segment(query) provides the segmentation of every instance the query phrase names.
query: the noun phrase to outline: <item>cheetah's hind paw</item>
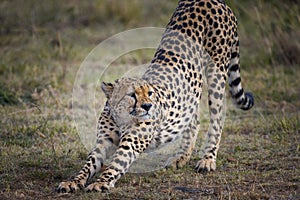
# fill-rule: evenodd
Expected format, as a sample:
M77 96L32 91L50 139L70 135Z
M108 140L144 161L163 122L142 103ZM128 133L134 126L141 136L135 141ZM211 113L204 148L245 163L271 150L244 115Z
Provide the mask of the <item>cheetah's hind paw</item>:
M195 171L199 173L206 173L211 171L215 171L216 169L216 161L214 159L208 158L201 158L203 159L199 160L197 164L196 163Z
M171 157L169 158L165 165L166 168L177 169L181 168L186 165L186 163L190 160L190 156L180 155L182 156L177 156Z

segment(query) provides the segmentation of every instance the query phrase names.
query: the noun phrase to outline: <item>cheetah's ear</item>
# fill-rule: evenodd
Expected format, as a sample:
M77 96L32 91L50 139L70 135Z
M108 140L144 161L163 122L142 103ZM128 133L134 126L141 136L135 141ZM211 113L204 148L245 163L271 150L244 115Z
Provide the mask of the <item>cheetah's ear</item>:
M112 96L113 90L114 89L114 85L111 83L102 82L101 84L101 88L102 90L105 94L108 99Z

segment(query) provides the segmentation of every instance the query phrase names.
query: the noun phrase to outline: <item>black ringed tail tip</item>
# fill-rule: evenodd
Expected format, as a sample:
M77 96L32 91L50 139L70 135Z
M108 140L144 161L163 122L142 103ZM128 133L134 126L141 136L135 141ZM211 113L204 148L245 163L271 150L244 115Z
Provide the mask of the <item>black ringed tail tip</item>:
M243 110L247 110L251 109L254 105L254 97L252 93L250 92L246 92L245 95L245 101L242 107L240 108Z

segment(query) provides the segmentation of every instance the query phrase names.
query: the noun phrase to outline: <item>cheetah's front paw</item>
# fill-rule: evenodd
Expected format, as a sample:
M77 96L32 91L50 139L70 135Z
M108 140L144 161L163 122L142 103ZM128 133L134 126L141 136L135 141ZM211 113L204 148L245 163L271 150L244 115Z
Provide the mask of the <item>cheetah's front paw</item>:
M211 171L215 171L216 167L216 160L212 158L202 158L202 159L197 162L199 163L197 163L195 168L196 172L201 173L205 173Z
M56 190L59 193L67 193L74 192L80 189L84 188L84 185L81 183L77 181L76 181L72 180L74 181L70 181L62 182L60 183Z
M97 182L93 183L87 186L85 189L87 192L104 192L109 191L110 188L108 184L104 182Z

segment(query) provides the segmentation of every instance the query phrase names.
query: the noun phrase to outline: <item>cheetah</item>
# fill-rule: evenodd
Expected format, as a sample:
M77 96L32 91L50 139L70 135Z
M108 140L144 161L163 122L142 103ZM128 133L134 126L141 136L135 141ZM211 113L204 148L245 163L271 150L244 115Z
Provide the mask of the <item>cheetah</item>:
M88 191L105 191L113 188L117 180L126 173L130 166L146 149L151 147L156 148L163 144L173 142L177 136L182 136L180 147L175 155L167 161L166 167L178 168L184 166L189 160L194 149L199 129L199 102L201 98L203 84L205 79L208 90L208 100L210 119L210 124L200 151L200 157L195 167L196 172L207 172L216 170L216 160L222 132L222 123L223 101L225 97L225 90L227 78L229 85L229 91L236 106L243 110L249 110L254 104L254 99L251 93L244 92L241 82L239 59L239 44L237 28L237 20L231 9L221 0L180 0L176 9L168 24L153 58L146 71L141 78L121 78L112 83L102 83L101 87L106 96L107 101L98 121L96 145L89 155L85 164L76 177L71 180L59 184L57 191L65 193L85 188ZM88 180L103 167L105 168L96 182L87 185ZM104 167L104 160L109 157L113 159ZM110 151L113 146L118 146L111 156Z

